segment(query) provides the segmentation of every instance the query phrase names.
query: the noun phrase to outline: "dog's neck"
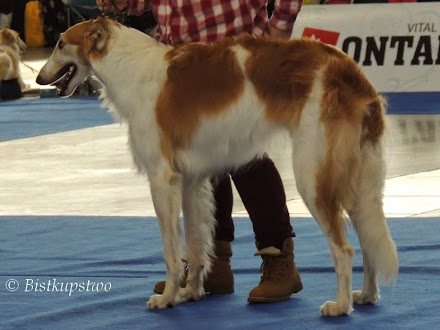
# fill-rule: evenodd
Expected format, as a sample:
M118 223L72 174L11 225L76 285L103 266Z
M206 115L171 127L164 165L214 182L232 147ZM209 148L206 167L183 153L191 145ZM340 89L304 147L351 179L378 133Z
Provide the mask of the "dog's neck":
M131 112L136 111L141 107L147 110L151 110L164 81L166 76L167 67L167 63L164 56L171 48L160 43L148 36L134 29L123 27L113 27L112 34L109 43L108 54L102 58L91 63L94 72L98 78L104 85L104 103L110 107L123 120L129 120ZM138 99L133 97L134 94L143 94L144 104L134 104L134 101Z

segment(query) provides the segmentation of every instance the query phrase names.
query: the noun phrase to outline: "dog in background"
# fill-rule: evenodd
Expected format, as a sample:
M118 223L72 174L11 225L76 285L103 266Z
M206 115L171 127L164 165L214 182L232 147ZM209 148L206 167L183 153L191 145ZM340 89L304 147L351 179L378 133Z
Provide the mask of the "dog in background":
M0 29L10 28L12 20L12 13L4 13L0 12Z
M212 252L214 222L211 190L209 177L246 163L266 151L264 142L274 134L287 130L292 139L293 166L298 190L327 239L334 262L338 285L337 300L325 302L320 308L323 315L336 316L350 314L353 304L374 304L379 298L379 283L393 282L398 272L397 252L384 216L382 201L385 176L385 166L382 145L385 124L384 103L353 60L339 50L315 40L299 39L285 42L247 36L219 41L211 44L191 43L175 47L163 45L142 33L104 17L74 25L64 33L36 79L39 84L55 84L61 96L69 96L86 77L94 73L104 86L103 101L128 125L130 149L139 171L147 174L162 236L164 257L167 268L166 288L162 295L152 296L148 302L149 308L164 308L179 302L199 299L203 294L203 279L209 268L209 256ZM347 238L344 226L343 210L347 211L360 240L364 265L364 282L362 290L352 291L352 262L354 251ZM179 282L183 272L181 260L181 229L179 223L179 208L183 209L188 273L186 288L180 289Z
M0 32L0 83L1 81L0 90L0 99L15 99L21 97L22 93L26 86L21 76L20 69L20 55L27 47L25 43L21 39L19 35L16 31L9 29L2 29Z
M12 19L14 6L13 5L13 1L11 0L4 0L0 1L0 30L4 29L5 28L10 28L11 26Z

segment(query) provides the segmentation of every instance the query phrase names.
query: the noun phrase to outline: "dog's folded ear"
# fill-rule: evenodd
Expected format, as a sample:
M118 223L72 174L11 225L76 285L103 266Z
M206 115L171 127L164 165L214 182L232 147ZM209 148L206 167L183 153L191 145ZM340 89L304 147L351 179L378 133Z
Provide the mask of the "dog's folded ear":
M98 51L102 51L105 47L107 42L108 36L108 31L106 26L99 19L91 24L91 29L87 32L86 36L86 40L89 49L94 49Z

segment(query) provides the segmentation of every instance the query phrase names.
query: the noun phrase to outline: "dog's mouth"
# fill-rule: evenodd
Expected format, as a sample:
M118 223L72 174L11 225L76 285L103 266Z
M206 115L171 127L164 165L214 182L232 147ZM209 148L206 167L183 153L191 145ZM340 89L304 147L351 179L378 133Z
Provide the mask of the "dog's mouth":
M55 85L57 87L57 91L59 95L64 95L67 89L70 82L74 76L77 70L77 69L76 65L72 64L68 64L58 71L58 72L54 81L51 85Z

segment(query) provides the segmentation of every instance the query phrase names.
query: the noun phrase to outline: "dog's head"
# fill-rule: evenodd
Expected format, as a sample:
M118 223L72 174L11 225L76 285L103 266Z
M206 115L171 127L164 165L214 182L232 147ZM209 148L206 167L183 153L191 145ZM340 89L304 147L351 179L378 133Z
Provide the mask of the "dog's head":
M110 30L110 26L118 23L105 18L100 18L80 23L73 26L62 34L53 52L46 63L39 72L36 82L41 85L53 84L57 86L58 93L62 96L69 96L74 92L78 85L84 81L92 72L91 61L98 60L107 54L108 50L108 42L111 36Z
M4 29L0 30L0 45L2 46L6 46L11 48L17 53L21 52L19 51L24 51L27 47L23 40L22 40L17 32L13 30L9 29Z

